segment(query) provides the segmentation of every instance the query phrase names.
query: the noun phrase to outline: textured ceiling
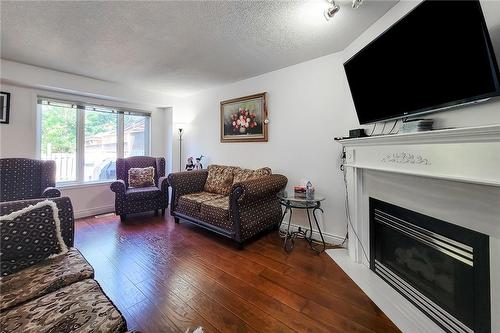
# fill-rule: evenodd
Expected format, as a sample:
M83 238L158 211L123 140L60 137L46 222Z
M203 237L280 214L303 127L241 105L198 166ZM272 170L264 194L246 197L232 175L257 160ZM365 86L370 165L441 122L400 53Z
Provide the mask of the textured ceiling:
M51 1L29 2L1 1L1 58L42 67L135 86L176 95L185 95L217 85L225 84L281 68L341 50L392 7L397 1L366 0L358 10L352 9L349 2L340 1L341 11L328 23L321 12L329 5L325 0L303 2L249 1L188 1L128 2L115 1L99 2L72 1L68 2Z

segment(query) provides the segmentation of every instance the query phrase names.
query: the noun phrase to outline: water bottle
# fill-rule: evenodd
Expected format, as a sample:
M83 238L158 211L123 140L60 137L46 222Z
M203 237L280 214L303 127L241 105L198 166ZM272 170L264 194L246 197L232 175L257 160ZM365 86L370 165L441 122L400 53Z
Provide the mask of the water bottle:
M313 200L314 198L314 189L311 182L309 180L306 185L306 199L309 200Z

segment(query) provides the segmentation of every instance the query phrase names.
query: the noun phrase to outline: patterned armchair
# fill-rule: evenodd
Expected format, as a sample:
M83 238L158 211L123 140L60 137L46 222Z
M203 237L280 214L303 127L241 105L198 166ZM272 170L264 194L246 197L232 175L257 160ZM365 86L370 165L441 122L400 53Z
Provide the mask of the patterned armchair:
M271 169L265 168L254 170L242 169L238 167L211 165L205 170L172 173L167 177L172 190L172 195L170 208L177 224L181 219L198 225L232 239L237 242L238 248L242 247L245 241L262 232L278 227L282 217L282 211L277 194L286 187L287 180L285 176L271 173Z
M61 197L61 192L55 186L56 165L54 161L46 161L23 158L4 158L0 160L0 202L41 198L50 198Z
M156 216L161 208L163 216L168 205L168 184L165 175L165 170L166 164L164 158L159 158L143 156L135 156L127 158L118 158L116 162L116 168L117 180L110 185L111 190L115 193L115 212L124 222L127 214L149 211L155 211ZM148 167L154 167L154 186L133 188L129 187L128 180L128 173L130 168L145 168Z
M78 250L73 247L74 239L74 221L72 204L68 197L49 199L56 204L63 240L68 248L67 252L35 262L30 262L26 257L36 258L41 253L34 244L49 244L53 239L43 232L32 233L22 242L25 248L21 251L8 246L2 246L0 281L0 326L4 332L125 332L127 325L125 319L102 290L98 282L94 280L94 271L92 267ZM40 217L36 223L31 217L33 212L22 214L9 223L5 216L46 200L44 199L27 200L3 202L0 205L0 219L2 239L7 235L22 234L32 224L38 227L57 223L51 214L47 222ZM10 242L19 242L11 237ZM25 243L28 238L31 243Z

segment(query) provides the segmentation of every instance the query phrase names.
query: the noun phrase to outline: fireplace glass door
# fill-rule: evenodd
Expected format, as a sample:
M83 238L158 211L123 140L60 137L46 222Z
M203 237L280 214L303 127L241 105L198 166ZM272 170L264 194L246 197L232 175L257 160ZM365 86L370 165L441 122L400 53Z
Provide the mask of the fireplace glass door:
M489 323L489 249L487 236L467 229L374 199L370 199L370 222L371 268L389 284L418 307L445 330L449 332L488 332ZM487 319L481 311L488 310ZM483 305L487 302L488 306Z

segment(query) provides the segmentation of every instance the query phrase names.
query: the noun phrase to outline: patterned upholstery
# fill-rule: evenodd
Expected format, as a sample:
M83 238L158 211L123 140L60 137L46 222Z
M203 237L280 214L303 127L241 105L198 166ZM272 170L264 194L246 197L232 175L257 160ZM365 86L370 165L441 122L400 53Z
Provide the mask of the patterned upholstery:
M200 219L206 222L226 230L230 232L233 228L232 224L232 220L230 219L229 200L229 195L224 197L208 201L201 204L200 209Z
M124 332L126 328L126 323L124 318L103 292L97 282L92 280L94 273L92 268L78 251L74 248L70 248L65 254L39 262L20 271L0 278L0 332L52 332L57 333L82 332ZM74 220L72 206L68 197L51 199L57 206L64 241L68 247L73 245ZM2 216L37 203L44 199L7 202L0 204ZM18 225L11 226L21 231L20 221Z
M135 187L135 188L144 187L149 187L155 185L154 180L155 168L151 166L144 168L130 168L128 171L128 182L130 188Z
M21 305L0 313L0 325L2 332L25 333L56 332L60 333L69 332L77 333L90 332L124 332L126 328L126 323L124 318L103 292L97 282L91 278L75 283Z
M0 309L2 312L8 309L39 297L52 292L76 282L86 279L94 277L94 272L92 268L76 248L70 248L67 253L52 259L48 259L40 263L27 268L22 271L2 278L1 282Z
M54 187L55 185L56 165L54 161L46 161L22 158L5 158L0 160L0 202L40 198L44 198L61 197L60 191Z
M54 198L50 200L56 203L58 210L58 216L60 221L62 237L67 247L72 247L74 242L74 224L73 209L71 201L68 197L61 197L59 198ZM46 199L35 199L31 200L22 200L18 201L4 202L0 203L0 216L7 215L15 211L17 211L29 206L45 200Z
M234 173L240 168L234 167L223 166L215 165L210 165L207 170L208 170L208 176L206 182L204 186L204 191L209 192L215 193L223 195L229 195L233 183Z
M26 207L20 210L7 215L0 216L0 249L1 275L5 276L19 271L34 264L44 260L51 256L59 255L67 252L67 248L62 239L60 232L59 220L57 215L58 211L57 206L53 201L46 200L37 203L36 205Z
M171 213L174 217L183 219L203 226L233 239L240 243L263 231L276 226L280 223L282 210L277 195L287 185L287 178L281 175L271 174L270 168L264 168L253 171L232 167L226 167L234 174L239 174L238 182L233 182L228 195L207 191L206 183L210 177L210 171L206 170L172 173L168 178L172 190ZM221 170L224 166L214 166L223 180L225 175ZM225 184L225 180L221 181L219 180L214 183Z
M237 170L236 171L234 175L233 184L236 183L247 180L259 178L273 174L272 173L271 169L267 167L266 167L255 170L247 169L241 169L241 168Z
M161 209L163 213L168 204L168 183L165 174L165 159L143 156L136 156L127 158L120 158L116 160L117 180L110 185L111 190L115 193L115 210L117 214L123 217L127 214L142 212ZM132 168L146 168L149 167L154 167L154 186L141 188L129 188L128 170Z
M200 211L202 203L223 197L222 195L214 193L206 192L197 192L195 193L187 194L180 197L177 208L178 212L190 216L201 218Z

